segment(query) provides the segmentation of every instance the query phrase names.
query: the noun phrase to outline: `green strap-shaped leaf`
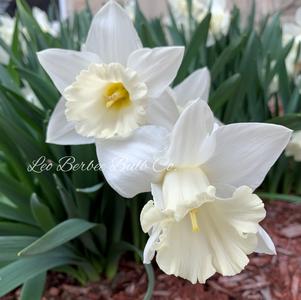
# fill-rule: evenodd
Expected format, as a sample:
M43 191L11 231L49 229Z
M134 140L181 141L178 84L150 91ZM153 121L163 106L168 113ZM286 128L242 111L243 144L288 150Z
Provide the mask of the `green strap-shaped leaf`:
M76 192L87 194L89 194L94 193L101 189L101 188L104 184L103 182L98 184L97 184L93 186L86 188L78 188L77 187Z
M239 74L235 74L225 81L214 93L210 99L209 103L213 111L216 112L221 108L222 108L224 104L234 96L241 81L241 75Z
M35 219L39 225L43 230L47 231L54 227L55 227L56 223L54 218L48 206L40 202L36 194L33 194L31 198L31 207L32 213Z
M68 192L58 176L55 174L53 174L53 177L55 181L57 189L60 194L62 202L67 212L69 218L75 218L79 217L78 210L75 204L75 202L72 194L69 191Z
M2 194L3 194L12 201L18 206L25 208L25 206L28 206L28 202L30 198L30 190L24 185L18 181L17 181L13 178L1 172L0 173L0 190Z
M276 200L292 202L297 203L301 203L301 196L291 195L283 194L273 193L269 193L261 192L263 193L258 193L258 197L259 196L265 199Z
M7 198L3 197L5 196L0 195L0 217L6 220L9 220L16 221L32 225L34 226L35 225L35 221L32 216L30 210L22 210L22 206L15 205L15 203Z
M91 223L81 219L70 219L59 224L53 228L40 238L24 249L18 253L19 256L27 256L40 254L51 250L60 246L73 239L92 228L98 224Z
M20 300L38 300L42 299L42 297L44 290L46 279L46 272L42 272L42 273L25 282L22 289L21 294Z
M73 263L74 261L71 257L65 256L53 256L48 254L33 257L25 258L18 260L0 269L0 297L5 295L12 290L38 275L48 270L56 267Z
M18 68L18 72L27 79L27 80L29 84L36 94L39 99L40 99L42 103L45 108L50 109L55 105L55 101L59 98L59 96L53 85L39 73L35 73L27 69L23 68Z
M245 43L247 38L244 34L243 36L235 40L228 46L227 46L216 60L211 70L211 75L213 80L215 80L220 73L224 71L226 65L230 62L235 58L237 57Z
M17 259L18 258L17 253L32 243L36 240L36 237L26 236L0 236L0 261L12 261Z
M141 260L143 259L143 254L141 250L140 250L136 247L126 242L122 241L112 245L112 250L108 258L108 262L106 271L106 275L110 278L111 277L116 273L119 259L122 254L128 251L132 251L137 254L138 254ZM153 268L151 264L144 264L148 279L148 285L146 293L143 299L146 300L151 300L155 283L155 278Z
M3 236L9 236L13 235L14 236L18 235L27 236L39 236L42 234L41 230L37 227L31 225L20 223L5 221L1 221L0 224L0 235Z
M301 130L301 115L300 113L298 114L288 114L284 116L281 116L270 119L265 122L270 123L271 123L285 126L293 130Z
M201 49L206 47L206 44L209 28L211 18L211 14L209 13L202 21L197 27L195 31L192 36L190 44L187 46L185 55L184 56L182 64L180 68L177 76L174 83L177 84L184 80L186 76L190 71L190 67L195 60L196 60Z

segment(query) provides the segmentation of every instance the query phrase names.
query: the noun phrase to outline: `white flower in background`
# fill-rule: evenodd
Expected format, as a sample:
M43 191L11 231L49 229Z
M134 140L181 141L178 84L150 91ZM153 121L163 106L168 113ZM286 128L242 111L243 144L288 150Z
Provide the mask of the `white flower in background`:
M27 81L23 81L23 87L21 88L21 92L23 96L24 96L27 101L38 107L42 109L42 106L40 102L35 94L31 88Z
M290 157L291 156L293 157L295 161L301 162L301 131L296 131L295 133L294 131L292 138L287 147L285 152L286 156Z
M277 73L272 79L270 83L269 88L268 90L270 94L277 93L279 90L279 76ZM275 66L277 62L278 61L274 60L271 63L271 69L274 69Z
M45 12L37 7L32 8L32 12L33 16L39 25L42 31L51 35L55 37L57 37L60 31L60 23L57 21L50 21L46 13L47 12Z
M114 137L128 137L136 129L145 124L161 125L168 116L172 103L157 98L162 94L175 77L182 60L184 47L161 47L152 49L144 48L131 21L123 9L115 1L110 1L98 12L93 21L85 44L81 52L59 49L49 49L38 53L39 60L63 96L56 107L50 120L47 133L47 142L61 144L80 144L93 143L98 139L106 139ZM152 116L151 123L149 116L151 110L155 115L157 106L165 116Z
M11 18L9 15L0 15L0 38L9 46L10 46L12 42L15 24L15 18ZM9 56L7 52L0 46L0 63L5 64L7 64L9 61Z
M193 4L192 16L196 21L201 22L210 11L211 13L211 20L208 39L207 46L211 46L215 43L215 39L227 34L229 27L231 18L229 10L227 10L227 5L226 0L192 0ZM187 30L190 27L188 22L189 18L189 12L187 2L187 0L173 0L169 1L172 10L178 22L183 24Z
M295 77L300 70L298 70L298 66L301 62L301 56L297 57L298 51L298 46L301 41L301 8L300 8L296 11L295 16L295 23L287 23L283 25L283 41L285 44L289 42L292 38L294 38L294 42L293 46L286 59L286 65L288 73L291 77Z
M210 9L212 16L210 27L210 29L214 36L220 36L221 34L226 35L228 31L231 19L230 13L227 9L227 4L226 0L213 0L213 1L208 3L212 3L211 9Z
M33 16L36 20L40 27L43 32L48 33L55 37L58 36L60 30L60 26L59 22L55 21L54 22L50 22L46 13L35 6L32 10ZM16 19L7 15L0 15L0 38L10 47L12 43L15 26ZM9 63L9 55L0 45L0 63L5 64ZM22 49L26 47L24 41L21 40ZM22 31L27 34L25 27Z
M120 3L124 8L132 21L136 20L135 19L136 2L136 0L121 0Z
M189 11L188 6L188 1L186 0L173 0L168 2L176 19L180 23L184 24L188 26ZM208 8L207 1L205 0L193 0L192 3L193 7L192 14L193 18L198 21L202 21L205 16L208 12Z
M157 264L164 272L182 277L194 282L203 282L210 276L216 272L226 275L233 275L241 271L249 261L247 255L255 251L260 253L275 254L275 248L270 238L259 224L266 214L262 202L253 192L262 182L266 174L282 152L290 139L291 131L284 127L270 124L250 123L242 123L216 127L213 115L205 101L199 100L189 105L180 116L168 140L168 132L159 131L151 140L147 128L142 128L132 144L127 145L121 140L103 144L98 150L99 163L106 162L107 166L104 170L105 177L111 186L123 196L130 197L142 192L152 191L154 202L149 202L142 211L141 222L143 229L151 235L144 251L144 262L149 263L157 251ZM122 168L113 168L114 163L123 159ZM146 162L142 167L141 161Z

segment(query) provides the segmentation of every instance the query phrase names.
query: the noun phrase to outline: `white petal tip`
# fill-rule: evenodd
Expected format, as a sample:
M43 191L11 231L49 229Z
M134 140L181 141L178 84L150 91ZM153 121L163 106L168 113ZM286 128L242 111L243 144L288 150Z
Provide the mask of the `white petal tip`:
M45 54L46 50L42 50L44 51L40 51L36 53L37 57L39 61L40 63L41 61L45 56L46 52Z
M181 46L173 47L176 49L181 53L179 54L183 55L185 51L185 47Z
M105 11L103 10L110 9L112 7L116 8L121 9L124 11L123 7L117 2L114 0L110 0L98 11L100 12Z

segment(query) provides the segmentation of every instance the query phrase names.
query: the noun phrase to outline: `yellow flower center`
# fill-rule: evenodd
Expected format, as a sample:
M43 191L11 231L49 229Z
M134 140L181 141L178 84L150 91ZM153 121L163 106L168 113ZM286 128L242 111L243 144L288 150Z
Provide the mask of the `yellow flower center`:
M131 103L129 92L127 90L121 82L112 82L114 83L109 83L106 87L104 92L105 104L107 109L113 108L119 110L123 108L127 107L132 104Z
M198 223L197 216L197 209L194 209L189 212L191 221L192 229L193 232L199 232L200 230Z

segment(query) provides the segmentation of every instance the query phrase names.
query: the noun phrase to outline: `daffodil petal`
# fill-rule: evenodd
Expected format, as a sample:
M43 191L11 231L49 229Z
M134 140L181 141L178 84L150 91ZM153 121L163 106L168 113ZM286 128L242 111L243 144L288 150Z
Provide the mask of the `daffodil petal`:
M162 230L158 227L154 227L152 231L150 232L150 236L145 246L143 253L143 263L146 264L150 264L155 255L155 246L158 241L161 231Z
M257 244L256 234L251 233L247 233L243 236L230 224L228 219L223 216L223 210L214 202L206 204L200 208L198 218L200 230L200 235L204 234L206 237L207 243L213 258L213 265L216 271L225 276L231 276L240 273L249 262L247 255L252 253L255 249ZM237 207L231 207L234 209Z
M176 101L179 106L184 107L188 104L189 101L199 98L204 101L208 102L209 95L211 84L210 72L207 68L203 68L194 72L189 76L181 83L174 88L174 91L176 95Z
M271 124L249 123L238 123L219 127L213 134L216 144L214 154L202 165L202 169L209 179L210 184L218 187L220 184L237 187L244 185L251 187L254 190L261 184L267 173L278 158L288 143L292 131L285 127ZM217 194L221 195L219 189Z
M300 32L300 26L298 25L296 25L292 23L287 23L283 24L283 30L284 34L288 35L289 39L293 38L295 36L299 36Z
M116 62L126 66L127 59L132 52L142 47L142 45L137 33L131 20L122 7L114 1L109 1L95 16L92 22L84 48L85 50L96 53L101 58L104 63L114 63Z
M162 95L157 98L151 99L148 105L147 112L147 119L149 124L165 127L171 131L179 116L178 108L177 107L171 91L168 88Z
M236 229L238 233L242 235L245 233L252 233L257 234L258 230L258 223L265 218L266 214L263 203L257 195L252 193L252 189L246 186L242 186L235 190L232 197L227 199L218 199L218 208L222 211L223 217L227 219L230 224Z
M292 138L288 145L287 146L285 152L286 156L291 156L297 161L301 161L301 131L295 131L292 136Z
M151 186L151 193L152 193L155 205L157 207L162 210L164 209L164 203L163 198L162 187L161 183L152 183Z
M125 139L100 140L96 140L97 154L104 175L109 184L121 195L128 198L134 197L136 194L150 191L151 187L151 182L156 182L161 173L154 170L154 161L157 154L164 149L167 140L168 132L166 129L154 126L143 126L134 131L132 135Z
M199 208L199 212L198 219L200 228L202 228L205 235L210 246L213 257L213 264L217 272L225 276L229 276L237 274L245 267L249 260L247 255L255 251L257 244L258 223L265 217L265 211L264 206L260 198L253 194L249 187L243 186L237 189L229 199L224 199L216 198L216 201L208 202Z
M193 283L199 282L203 283L216 272L212 262L213 258L211 253L211 249L203 232L204 228L202 228L200 233L196 233L192 232L190 219L187 217L178 222L168 223L166 226L164 237L160 237L160 244L163 245L158 247L157 251L156 260L161 270L163 270L166 274L178 276L188 280Z
M145 48L137 50L131 54L128 60L128 66L137 72L141 81L145 82L148 88L149 97L153 97L154 98L160 96L174 79L181 64L184 52L184 47L159 47L154 49Z
M88 68L91 63L99 63L100 61L99 57L96 54L87 52L80 52L71 50L57 49L49 49L38 52L38 58L41 64L50 77L57 88L62 94L66 87L70 85L74 82L77 75L83 70Z
M73 122L68 122L65 115L65 101L62 97L57 104L50 118L47 129L46 142L59 145L74 145L89 144L94 143L94 139L90 139L82 136L76 133Z
M141 212L140 219L142 229L145 233L149 232L154 225L167 219L167 215L162 212L159 208L154 205L154 201L150 199L143 208Z
M272 255L276 255L276 251L275 246L272 240L265 230L264 230L262 226L259 225L258 227L257 240L258 240L257 247L255 251L258 253L262 253Z
M301 26L301 8L299 7L296 11L295 16L295 20L298 25ZM299 36L299 33L298 34Z
M213 2L212 0L212 5L211 9L213 10L217 10L221 11L225 10L227 5L226 2L227 4L226 0L214 0Z
M213 139L207 139L209 134L212 132L214 125L214 117L207 103L199 99L188 106L181 114L172 132L171 139L171 143L167 155L167 160L177 166L182 166L180 165L188 166L199 165L210 157L211 153L213 153L215 145Z

